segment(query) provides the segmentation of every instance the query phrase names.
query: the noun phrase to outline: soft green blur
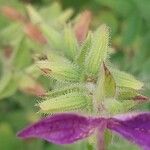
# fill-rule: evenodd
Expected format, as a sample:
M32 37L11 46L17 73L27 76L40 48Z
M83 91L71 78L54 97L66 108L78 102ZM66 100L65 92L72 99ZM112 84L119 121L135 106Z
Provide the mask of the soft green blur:
M62 14L65 9L72 8L74 11L73 17L81 12L88 9L92 11L93 17L91 28L92 29L103 23L107 24L110 28L111 32L112 54L111 59L116 66L121 70L129 72L145 83L145 89L144 91L145 95L150 96L150 0L50 0L0 0L0 7L6 5L13 6L24 13L25 3L32 3L38 9L42 10L43 14L47 11L52 3L54 4L54 8L45 16L50 18L48 23L54 22L57 17ZM24 141L17 139L16 135L17 131L24 127L26 125L39 119L39 115L36 109L35 104L40 98L32 95L27 92L22 92L22 86L17 84L19 79L23 76L26 71L30 71L33 69L28 68L34 59L31 54L27 49L32 48L32 54L40 51L42 47L32 44L28 39L24 42L18 42L23 35L19 28L15 25L6 30L5 30L12 22L0 13L0 150L54 150L92 150L91 145L87 145L84 141L73 145L61 147L36 139ZM15 48L16 52L19 46L23 53L19 53L13 62L16 70L10 66L8 61L3 64L4 56L4 49L9 48L9 46L13 46L19 43ZM117 137L114 137L112 144L109 148L111 150L118 150L120 149L125 150L129 148L132 150L137 150L137 147L122 139ZM51 83L47 83L47 78L41 77L37 80L49 90L51 87ZM146 104L138 109L146 110L150 110L150 104ZM3 91L3 83L9 83ZM35 76L38 76L38 74L35 69ZM5 65L5 68L1 67ZM13 75L12 72L15 72ZM17 76L16 74L17 69Z

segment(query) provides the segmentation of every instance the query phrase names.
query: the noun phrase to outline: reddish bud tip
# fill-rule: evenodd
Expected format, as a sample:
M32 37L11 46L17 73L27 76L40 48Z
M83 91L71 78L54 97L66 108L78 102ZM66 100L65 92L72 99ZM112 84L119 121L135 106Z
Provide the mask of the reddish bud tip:
M40 29L40 28L35 25L31 24L33 23L27 23L29 24L25 24L24 31L31 39L41 44L46 44L47 42L47 40L44 36Z
M87 10L81 14L79 21L75 24L74 29L75 34L77 39L79 43L82 43L85 39L87 35L91 21L92 17L92 15L90 11Z

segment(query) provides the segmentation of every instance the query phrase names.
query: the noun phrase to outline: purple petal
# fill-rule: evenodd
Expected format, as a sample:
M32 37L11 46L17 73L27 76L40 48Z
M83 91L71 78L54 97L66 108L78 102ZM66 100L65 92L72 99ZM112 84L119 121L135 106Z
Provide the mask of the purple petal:
M44 139L50 142L52 142L56 144L69 144L81 139L85 138L94 132L95 127L99 124L101 120L100 119L88 118L74 114L58 114L56 115L50 116L28 127L24 129L19 133L18 132L18 136L24 139L24 138L28 138L35 137Z
M129 140L139 145L145 149L150 149L150 113L142 113L131 116L130 114L129 118L126 116L122 118L124 119L118 118L120 119L113 118L109 119L107 127L112 130L113 130Z

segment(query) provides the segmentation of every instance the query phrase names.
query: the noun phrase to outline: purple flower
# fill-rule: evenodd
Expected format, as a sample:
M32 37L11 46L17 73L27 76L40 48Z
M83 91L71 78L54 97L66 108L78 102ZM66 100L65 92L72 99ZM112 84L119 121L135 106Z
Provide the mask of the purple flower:
M150 113L146 112L144 113L139 113L127 115L118 116L110 118L94 117L88 117L82 116L75 114L66 113L62 114L57 114L46 118L24 129L20 132L18 134L19 137L24 139L34 137L41 138L50 142L57 144L69 144L74 142L85 138L97 131L99 132L99 135L101 135L103 131L107 128L122 136L128 140L137 144L143 148L145 150L146 150L150 149Z

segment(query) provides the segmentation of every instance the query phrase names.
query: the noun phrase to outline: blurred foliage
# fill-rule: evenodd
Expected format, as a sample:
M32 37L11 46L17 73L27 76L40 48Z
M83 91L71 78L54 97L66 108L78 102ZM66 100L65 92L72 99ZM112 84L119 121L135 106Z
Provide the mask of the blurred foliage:
M0 13L0 150L30 150L35 149L39 150L80 149L87 149L87 144L84 142L70 146L60 147L38 140L22 141L16 138L16 132L21 128L30 122L35 122L39 117L33 107L35 103L39 98L37 92L42 94L44 90L51 89L51 85L50 81L43 77L33 64L36 58L36 53L42 53L43 45L33 41L23 34L22 28L18 22L13 22ZM9 2L5 0L0 0L0 8L6 5L13 6L25 15L27 15L26 4L31 3L36 7L39 12L49 25L59 30L67 22L69 18L72 18L84 10L87 9L92 10L93 18L91 29L96 27L100 24L106 23L111 28L112 46L112 56L111 58L114 64L122 70L129 71L145 83L146 94L150 96L150 27L150 0L81 0L52 0L51 2L48 0L9 0ZM125 150L129 148L137 150L137 148L124 140L115 138L110 149L120 149L119 144ZM145 104L142 109L150 109L149 104ZM88 145L88 149L90 150L92 146ZM72 14L72 10L74 10L74 14ZM47 89L43 89L44 86Z

